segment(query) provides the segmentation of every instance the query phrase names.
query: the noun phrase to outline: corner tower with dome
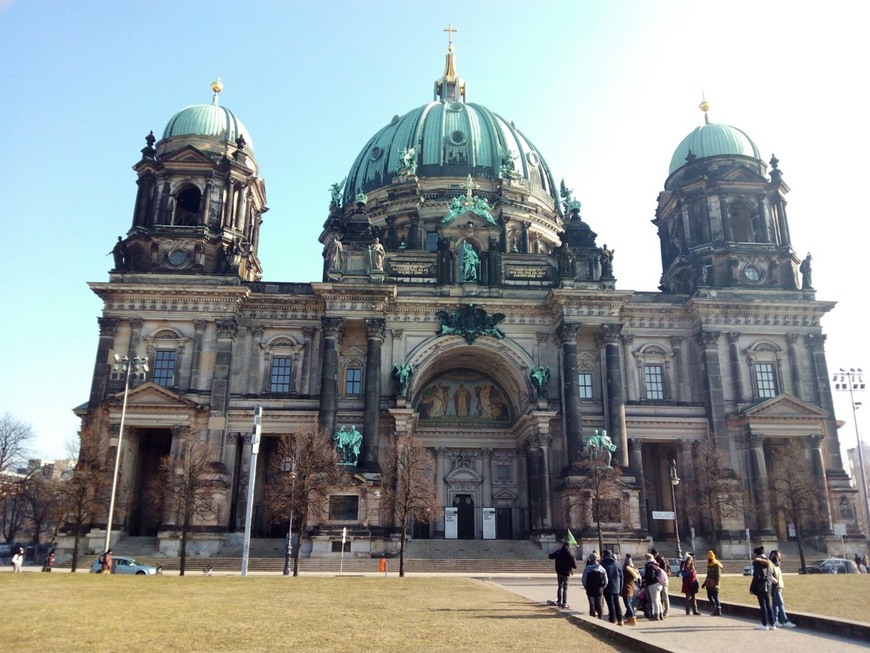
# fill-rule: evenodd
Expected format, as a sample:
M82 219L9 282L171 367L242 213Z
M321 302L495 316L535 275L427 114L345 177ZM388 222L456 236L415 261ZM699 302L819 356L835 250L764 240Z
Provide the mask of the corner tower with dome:
M299 533L304 558L378 557L395 553L399 539L395 516L381 500L388 445L399 435L409 435L432 456L432 478L441 508L414 522L407 558L428 557L427 542L477 539L498 541L524 542L539 554L570 528L586 554L598 545L598 525L608 549L641 554L651 541L673 556L679 533L695 532L695 549L716 547L726 558L744 554L746 527L761 542L786 542L791 523L777 496L782 446L800 444L822 508L801 528L820 551L834 545L833 523L845 523L847 550L865 542L855 519L857 498L842 468L820 320L835 304L817 298L789 234L784 196L788 190L775 158L769 168L745 132L706 120L679 144L670 162L662 152L664 185L653 220L663 257L659 293L617 288L618 259L580 214L580 203L562 181L558 187L542 153L519 127L468 97L469 84L458 75L452 37L433 100L392 119L339 168L319 239L324 265L319 280L265 281L258 253L259 226L267 204L250 136L232 111L215 102L186 108L171 118L159 142L149 135L139 163L132 224L117 246L116 264L107 281L90 284L104 303L90 398L79 409L86 432L99 439L109 470L120 448L121 472L112 541L139 536L168 556L179 550L179 516L170 504L153 500L161 460L182 459L190 435L207 450L215 510L197 516L187 552L205 556L239 554L244 530L246 489L254 485L253 550L279 551L287 527L264 500L281 467L280 437L319 425L330 434L361 433L359 453L344 460L345 479L322 509L311 513ZM124 377L112 368L113 355L148 356L152 370L132 379L125 410ZM599 460L617 470L618 487L599 497L592 481L601 466L589 463L596 446L609 454ZM256 406L263 407L261 457L255 476L249 468L251 423ZM96 550L105 539L106 516L96 511L86 540ZM677 473L677 522L666 518ZM717 495L700 504L713 478Z

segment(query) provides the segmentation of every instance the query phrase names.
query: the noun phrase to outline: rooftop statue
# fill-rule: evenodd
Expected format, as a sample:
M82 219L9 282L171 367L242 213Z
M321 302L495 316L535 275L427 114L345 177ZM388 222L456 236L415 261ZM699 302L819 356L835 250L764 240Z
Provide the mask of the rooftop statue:
M478 255L474 248L471 244L466 242L463 247L461 265L461 280L467 282L473 282L479 280L480 260Z
M411 380L413 373L413 366L411 363L395 364L392 373L392 375L398 385L398 397L407 398Z
M412 175L416 174L417 165L416 154L416 150L413 146L409 148L402 148L400 156L400 164L397 171L398 174Z
M340 208L342 203L342 191L346 180L342 180L341 182L332 184L330 187L330 193L331 197L330 204L330 209Z

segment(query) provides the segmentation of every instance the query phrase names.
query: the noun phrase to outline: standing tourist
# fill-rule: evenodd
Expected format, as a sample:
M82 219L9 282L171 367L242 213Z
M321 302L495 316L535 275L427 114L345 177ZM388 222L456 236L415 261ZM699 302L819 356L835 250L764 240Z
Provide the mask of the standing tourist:
M645 564L643 572L643 580L650 606L649 611L649 618L652 620L662 620L664 619L661 595L663 585L666 581L663 570L658 566L652 553L647 553L645 556Z
M566 540L558 550L549 554L549 558L555 560L554 565L557 576L557 599L556 604L562 608L567 608L567 597L568 581L573 572L576 567L575 557L571 550Z
M56 555L55 552L56 551L53 547L49 552L45 559L44 564L42 570L44 572L51 572L55 564Z
M671 574L669 561L653 547L650 551L654 557L655 561L658 566L665 574L665 579L662 584L661 593L662 615L666 618L669 614L669 589L668 578Z
M775 630L776 626L774 621L770 595L771 591L771 578L770 561L764 553L764 546L753 549L754 558L752 564L753 574L749 592L757 597L761 613L761 624L755 627L759 630Z
M623 624L623 615L620 603L620 595L623 588L623 572L622 568L608 549L602 552L602 565L607 577L607 583L604 589L604 596L608 611L608 619L610 623L615 623L621 627Z
M687 553L683 562L681 571L682 583L681 591L686 597L686 605L685 610L687 615L691 614L698 615L702 614L698 610L696 596L699 589L699 582L697 576L694 559L692 555Z
M607 574L599 563L598 553L594 551L588 558L581 580L587 595L589 606L589 611L591 618L596 616L600 619L603 619L603 611L602 600L604 592L608 582Z
M708 601L712 609L711 616L721 616L721 605L719 599L719 585L723 566L716 556L714 551L710 550L707 554L707 574L704 583L704 588L706 589Z
M794 623L790 622L784 609L783 594L784 581L780 565L781 561L781 555L778 550L774 550L770 553L772 588L772 606L774 618L774 623L778 623L781 627L794 628L796 627Z
M634 598L637 589L636 583L640 578L640 573L634 565L632 558L630 554L626 554L623 565L623 585L621 593L625 607L625 623L629 625L636 625Z
M101 573L106 574L112 574L112 550L108 549L100 558L101 566Z
M19 547L15 554L12 556L11 561L14 573L20 573L21 569L24 559L24 551L23 547Z

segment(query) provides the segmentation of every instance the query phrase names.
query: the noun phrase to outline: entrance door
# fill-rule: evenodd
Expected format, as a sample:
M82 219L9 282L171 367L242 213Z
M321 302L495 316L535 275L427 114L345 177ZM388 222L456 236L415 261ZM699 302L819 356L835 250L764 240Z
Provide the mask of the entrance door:
M512 520L512 509L508 507L500 507L496 509L496 535L497 539L502 540L512 539L513 535Z
M474 520L474 502L472 496L467 494L459 494L454 497L453 505L457 508L458 528L458 539L475 539Z

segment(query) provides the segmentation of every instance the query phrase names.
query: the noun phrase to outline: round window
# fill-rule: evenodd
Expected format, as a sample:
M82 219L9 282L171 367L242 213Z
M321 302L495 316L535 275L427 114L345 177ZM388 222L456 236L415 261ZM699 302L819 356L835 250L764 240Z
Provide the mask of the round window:
M371 161L376 161L380 159L383 154L383 150L379 147L375 146L371 151L370 157Z
M755 266L751 265L747 265L744 269L744 274L747 279L754 282L759 280L761 277L761 272Z
M188 253L184 250L180 249L176 249L171 251L168 255L168 260L170 265L178 267L182 266L187 262L189 257Z
M529 164L533 166L538 166L540 161L538 156L535 151L531 151L527 153L526 158Z
M464 144L466 139L464 133L460 130L454 130L451 134L450 139L453 144L460 145Z

